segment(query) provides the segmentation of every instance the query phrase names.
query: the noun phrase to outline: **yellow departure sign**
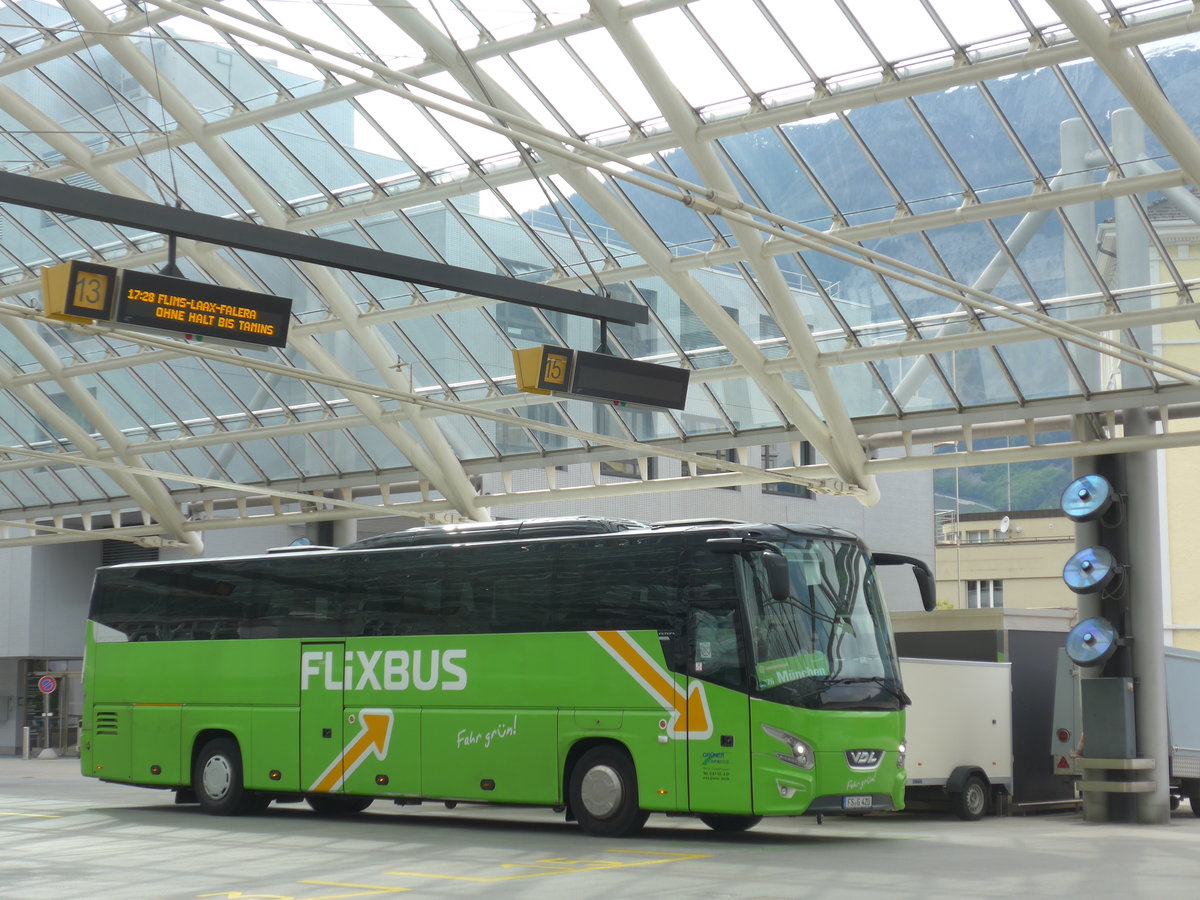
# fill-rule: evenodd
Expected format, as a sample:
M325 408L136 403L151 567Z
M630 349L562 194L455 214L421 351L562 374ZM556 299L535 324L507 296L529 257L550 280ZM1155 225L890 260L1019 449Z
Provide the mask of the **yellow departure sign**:
M179 278L76 261L42 270L41 274L45 315L62 321L107 323L237 343L278 347L286 346L291 307L290 299Z
M109 320L113 314L119 270L113 267L79 261L43 269L41 273L42 288L46 315L60 320L86 323L96 320Z
M604 354L581 351L548 345L512 351L519 390L532 393L560 395L578 399L644 406L684 409L690 373L687 369L643 362Z

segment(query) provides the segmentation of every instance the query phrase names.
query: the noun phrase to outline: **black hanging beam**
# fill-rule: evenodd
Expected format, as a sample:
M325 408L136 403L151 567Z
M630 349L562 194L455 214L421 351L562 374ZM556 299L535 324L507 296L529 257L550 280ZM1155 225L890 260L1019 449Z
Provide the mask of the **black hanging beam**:
M162 205L22 175L0 172L0 202L114 224L241 250L250 251L492 299L596 319L606 319L630 325L649 323L648 310L645 306L369 248L286 231L257 224Z

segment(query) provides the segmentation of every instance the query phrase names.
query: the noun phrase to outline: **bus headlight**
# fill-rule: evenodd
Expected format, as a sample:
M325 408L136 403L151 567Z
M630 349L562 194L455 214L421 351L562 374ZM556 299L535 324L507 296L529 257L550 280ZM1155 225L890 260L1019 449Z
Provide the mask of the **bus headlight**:
M763 723L763 731L771 737L782 742L787 746L789 753L777 753L777 758L786 763L802 769L812 769L815 765L815 755L811 746L804 740L787 732Z
M903 768L905 764L907 748L905 742L901 742L897 749L897 768Z

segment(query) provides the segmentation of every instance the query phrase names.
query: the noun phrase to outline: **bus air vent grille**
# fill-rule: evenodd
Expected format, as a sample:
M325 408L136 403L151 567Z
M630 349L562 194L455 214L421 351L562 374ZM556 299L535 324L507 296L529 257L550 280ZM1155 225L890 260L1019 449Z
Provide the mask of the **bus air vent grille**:
M118 716L116 712L97 712L96 717L96 730L97 734L110 735L118 735Z

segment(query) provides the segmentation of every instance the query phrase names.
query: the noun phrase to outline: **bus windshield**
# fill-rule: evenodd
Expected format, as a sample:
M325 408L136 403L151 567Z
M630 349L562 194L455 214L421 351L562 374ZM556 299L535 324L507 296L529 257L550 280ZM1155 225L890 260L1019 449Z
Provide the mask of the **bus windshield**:
M909 702L900 685L896 656L888 618L877 584L873 564L854 542L795 536L777 544L789 563L789 597L778 601L771 597L760 560L750 565L749 614L756 692L768 700L817 709L900 709Z

